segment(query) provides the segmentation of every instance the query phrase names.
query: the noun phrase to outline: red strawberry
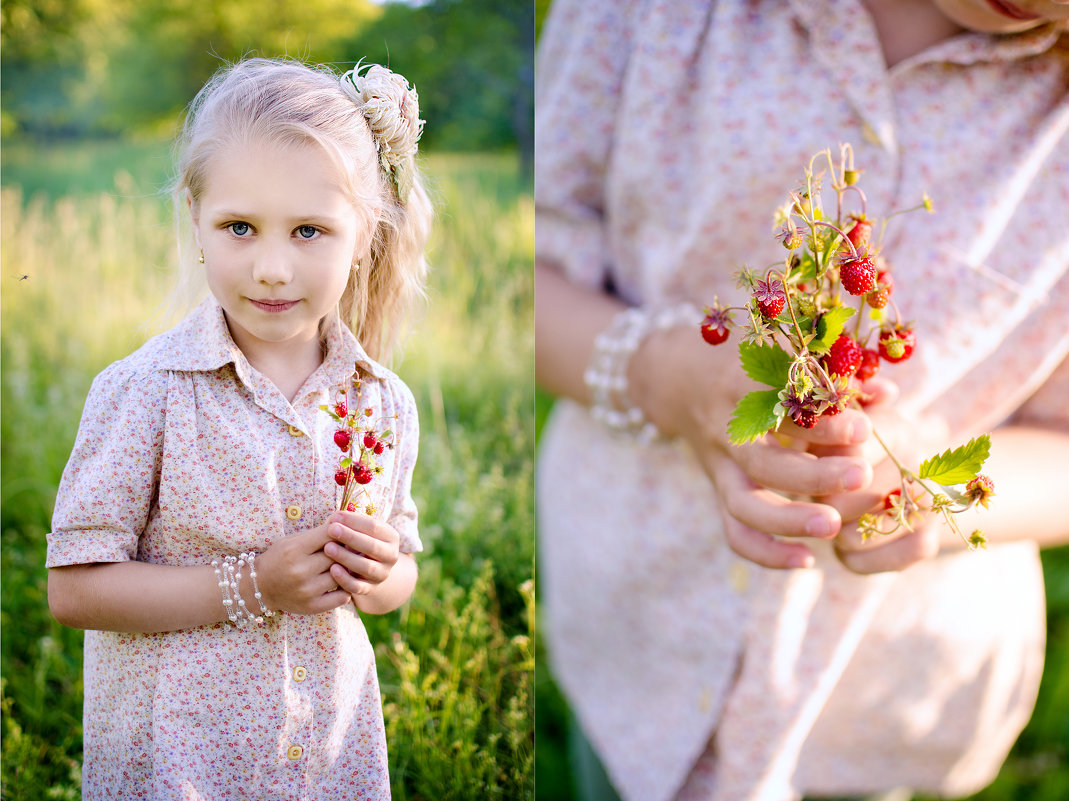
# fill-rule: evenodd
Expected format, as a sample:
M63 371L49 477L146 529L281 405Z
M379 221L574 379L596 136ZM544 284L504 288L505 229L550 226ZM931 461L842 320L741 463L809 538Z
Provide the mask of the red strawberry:
M831 347L828 353L824 358L825 367L831 374L848 378L854 375L860 367L863 361L863 348L846 334L841 334Z
M855 221L853 226L846 232L846 236L855 247L859 249L867 247L870 241L871 231L872 227L871 223L865 215L851 215L851 219Z
M345 429L340 429L335 432L333 439L339 448L344 451L348 450L351 442L351 433Z
M894 281L889 272L880 270L877 274L877 281L875 289L868 294L865 299L870 307L878 309L884 308L888 303L894 287Z
M371 482L374 476L373 472L361 464L357 469L354 477L357 483L365 485Z
M894 329L885 329L881 331L879 338L879 353L882 358L893 363L903 361L909 358L912 354L916 345L916 338L912 328L896 325Z
M754 296L762 315L768 319L775 319L782 312L786 302L786 295L781 281L774 281L768 282L758 280Z
M727 340L730 334L730 330L724 323L723 315L714 311L707 315L703 320L701 326L701 333L704 340L711 345L717 345L722 343Z
M335 413L338 417L343 418L347 415L347 407L344 402L340 402L335 405L334 409Z
M347 505L346 510L350 512L355 512L357 509L356 504L350 501Z
M851 255L845 253L839 267L840 277L843 286L849 294L856 296L865 295L876 287L876 272L874 260L871 256L860 254L855 258Z
M335 474L334 478L337 484L343 487L346 483L349 471L346 469L339 469Z
M382 442L376 442L373 448L373 452L377 455L381 455L385 449Z
M373 449L377 442L377 440L374 434L370 432L366 432L363 438L364 447L369 449Z
M867 381L873 377L878 373L880 365L879 360L879 352L867 348L862 350L862 362L856 373L857 378L863 381Z
M806 429L811 429L816 425L818 418L816 414L812 410L806 409L802 409L793 419L795 424L800 427Z

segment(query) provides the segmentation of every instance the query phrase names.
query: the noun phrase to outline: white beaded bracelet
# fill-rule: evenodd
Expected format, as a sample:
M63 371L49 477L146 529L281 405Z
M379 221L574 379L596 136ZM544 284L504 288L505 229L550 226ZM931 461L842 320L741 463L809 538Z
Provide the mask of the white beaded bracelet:
M652 312L636 308L628 308L615 315L608 328L596 337L590 363L584 375L585 382L591 392L593 403L591 410L592 416L615 431L635 435L643 445L652 442L659 434L655 425L647 419L642 410L632 404L629 397L627 371L630 360L644 339L653 333L681 326L701 324L701 313L692 304L681 304Z
M238 557L227 555L220 564L219 560L211 561L223 598L223 603L230 621L236 625L243 626L248 622L263 623L265 617L271 617L274 613L266 608L262 600L262 594L258 586L254 562L256 553L243 553ZM249 609L240 592L240 584L242 577L242 568L248 563L255 596L262 614L256 617Z
M253 619L258 624L264 623L264 618L273 616L274 612L266 607L262 599L262 593L259 588L257 580L257 573L255 567L255 559L257 555L254 551L241 555L248 563L250 573L250 577L254 592L254 597L260 608L261 614Z

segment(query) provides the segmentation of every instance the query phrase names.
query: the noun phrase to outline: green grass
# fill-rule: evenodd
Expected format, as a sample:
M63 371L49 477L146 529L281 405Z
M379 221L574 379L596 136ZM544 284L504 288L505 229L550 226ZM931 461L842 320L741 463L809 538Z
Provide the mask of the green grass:
M432 246L429 303L415 324L397 369L416 395L421 417L421 452L414 483L426 552L420 556L421 577L411 603L395 614L365 619L377 652L389 741L395 799L533 798L533 492L534 404L532 322L533 205L529 186L509 156L432 154L425 163L440 210ZM129 353L160 326L149 324L169 291L173 246L170 209L158 193L169 169L166 143L122 144L103 142L48 148L4 144L0 292L0 430L2 450L0 537L3 799L79 798L82 634L53 622L47 610L44 547L58 480L70 451L90 381L106 364Z

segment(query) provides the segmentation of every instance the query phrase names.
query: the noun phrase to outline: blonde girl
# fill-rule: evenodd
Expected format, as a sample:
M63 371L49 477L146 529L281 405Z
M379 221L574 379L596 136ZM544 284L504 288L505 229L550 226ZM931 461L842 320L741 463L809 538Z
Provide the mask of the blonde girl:
M413 160L421 128L416 94L402 77L374 64L338 75L290 61L249 59L219 71L194 99L179 141L175 200L188 216L184 292L203 281L211 292L181 323L99 374L90 390L75 446L61 481L48 543L49 603L57 620L85 630L84 798L388 799L387 757L374 657L360 615L390 612L410 598L418 575L412 554L421 549L410 485L419 436L414 401L405 384L376 360L388 355L406 310L421 288L431 209ZM339 498L355 471L364 478L339 512Z

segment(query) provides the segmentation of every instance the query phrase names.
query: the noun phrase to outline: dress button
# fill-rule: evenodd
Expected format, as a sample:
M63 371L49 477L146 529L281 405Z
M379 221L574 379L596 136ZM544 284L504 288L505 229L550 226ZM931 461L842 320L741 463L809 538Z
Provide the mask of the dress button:
M300 519L302 515L302 508L297 504L292 504L286 507L285 511L287 518L294 521Z
M303 748L299 745L291 745L287 752L287 757L291 760L295 761L300 759L303 754Z
M303 432L297 427L292 425L288 425L288 432L291 436L296 437L303 436Z
M307 677L307 671L305 667L301 666L296 666L293 671L293 679L298 682L304 681Z

